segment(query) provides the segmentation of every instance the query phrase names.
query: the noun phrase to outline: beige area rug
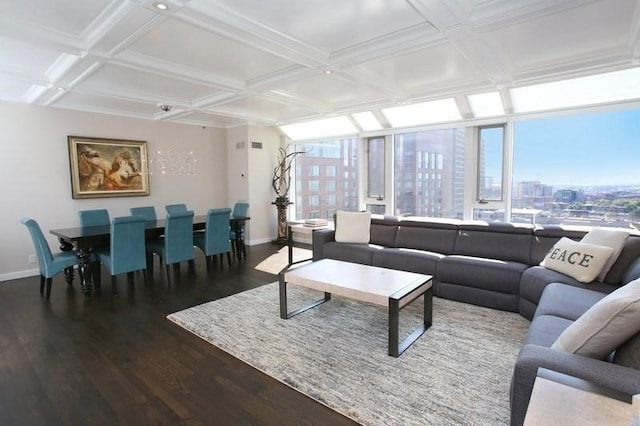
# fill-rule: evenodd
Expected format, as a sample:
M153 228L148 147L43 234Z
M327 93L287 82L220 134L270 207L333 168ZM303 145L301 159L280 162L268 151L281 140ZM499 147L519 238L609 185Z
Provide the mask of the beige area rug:
M254 269L273 274L278 274L284 267L288 265L288 247L285 246L276 253L270 256L258 264ZM309 259L312 257L312 250L297 247L293 247L293 262Z
M385 308L334 296L330 301L288 320L279 318L278 285L274 283L168 315L169 319L205 340L282 382L337 411L365 425L509 425L509 387L514 362L529 322L519 315L442 299L434 297L433 326L398 358L387 356L387 312ZM422 320L422 299L401 311L402 329L414 327ZM318 298L319 293L290 285L288 290L291 309Z

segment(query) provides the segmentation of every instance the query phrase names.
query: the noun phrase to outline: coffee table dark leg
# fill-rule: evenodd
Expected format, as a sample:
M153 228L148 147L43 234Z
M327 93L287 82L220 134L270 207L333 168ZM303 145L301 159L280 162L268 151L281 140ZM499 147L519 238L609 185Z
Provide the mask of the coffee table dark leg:
M280 317L283 319L288 319L307 310L317 306L331 299L331 293L324 292L324 298L315 301L310 303L310 304L297 309L290 312L288 312L287 301L287 294L286 283L282 277L280 277L279 282L280 311Z
M424 292L424 302L423 323L419 326L401 342L399 342L399 326L400 304L401 299L389 297L389 314L388 347L388 354L394 357L398 357L430 327L432 323L432 286ZM403 308L408 305L414 300L412 300L403 305Z

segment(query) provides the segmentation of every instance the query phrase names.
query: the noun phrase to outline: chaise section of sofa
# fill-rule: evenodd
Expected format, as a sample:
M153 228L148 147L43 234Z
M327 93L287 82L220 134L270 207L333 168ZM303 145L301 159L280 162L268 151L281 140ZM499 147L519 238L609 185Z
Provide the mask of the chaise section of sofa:
M640 370L617 364L608 360L600 360L556 350L551 347L566 328L607 295L596 291L561 283L552 283L545 288L534 316L515 363L511 385L511 426L518 426L523 424L537 373L539 368L545 368L579 378L612 390L631 395L640 392ZM626 277L631 278L633 274Z

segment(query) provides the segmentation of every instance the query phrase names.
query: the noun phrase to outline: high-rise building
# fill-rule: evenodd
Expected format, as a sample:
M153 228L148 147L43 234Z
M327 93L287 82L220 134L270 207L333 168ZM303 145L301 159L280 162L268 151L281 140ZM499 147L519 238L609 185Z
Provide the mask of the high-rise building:
M420 132L397 135L394 142L395 162L395 174L394 178L396 214L408 216L455 217L462 218L464 203L464 181L465 129L446 129L426 132Z
M304 155L296 156L295 169L296 219L319 218L332 219L336 210L358 210L358 172L357 141L354 137L313 144L298 145L298 150L307 151Z

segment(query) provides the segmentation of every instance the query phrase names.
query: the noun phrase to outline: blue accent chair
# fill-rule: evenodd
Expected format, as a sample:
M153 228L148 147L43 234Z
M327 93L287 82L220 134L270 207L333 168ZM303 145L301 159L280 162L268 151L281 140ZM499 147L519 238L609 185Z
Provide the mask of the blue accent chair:
M155 207L151 206L145 206L141 207L131 207L130 210L130 214L133 215L139 215L144 216L146 221L156 221L157 217Z
M99 226L110 226L110 219L109 215L108 210L104 209L95 209L93 210L84 210L78 212L80 221L80 227Z
M223 256L226 252L229 265L231 265L231 254L229 234L229 220L231 212L231 208L223 208L219 209L209 209L207 213L205 228L204 233L200 232L194 233L194 245L203 251L206 257L207 267L209 271L211 261L214 260L216 255L220 255L221 261Z
M230 229L230 238L234 254L240 257L240 247L242 250L242 254L246 256L246 252L244 244L244 236L245 224L243 220L242 223L238 224L238 232L234 229ZM249 203L243 202L236 202L233 208L232 215L234 217L242 217L247 216L248 211L249 207Z
M172 204L170 205L166 205L165 208L167 213L169 214L188 211L186 204Z
M133 272L142 270L145 284L147 283L146 270L147 266L146 255L145 230L145 217L141 215L133 215L135 216L117 217L112 220L110 233L111 235L109 248L99 248L94 251L99 257L101 263L105 265L111 272L113 294L117 294L117 275L127 273L129 281L133 281Z
M194 241L193 223L194 211L185 211L187 212L169 213L167 215L164 236L147 242L147 264L152 268L153 262L151 254L159 254L161 260L166 264L167 278L170 283L170 270L169 265L174 264L178 265L183 261L189 261L189 267L193 269L194 249L193 239Z
M40 227L36 221L29 218L22 218L21 223L25 225L29 231L35 247L40 274L40 293L43 294L46 280L46 292L45 296L48 301L50 296L53 277L64 270L70 286L73 279L73 266L81 263L75 251L62 252L53 254L44 236Z

